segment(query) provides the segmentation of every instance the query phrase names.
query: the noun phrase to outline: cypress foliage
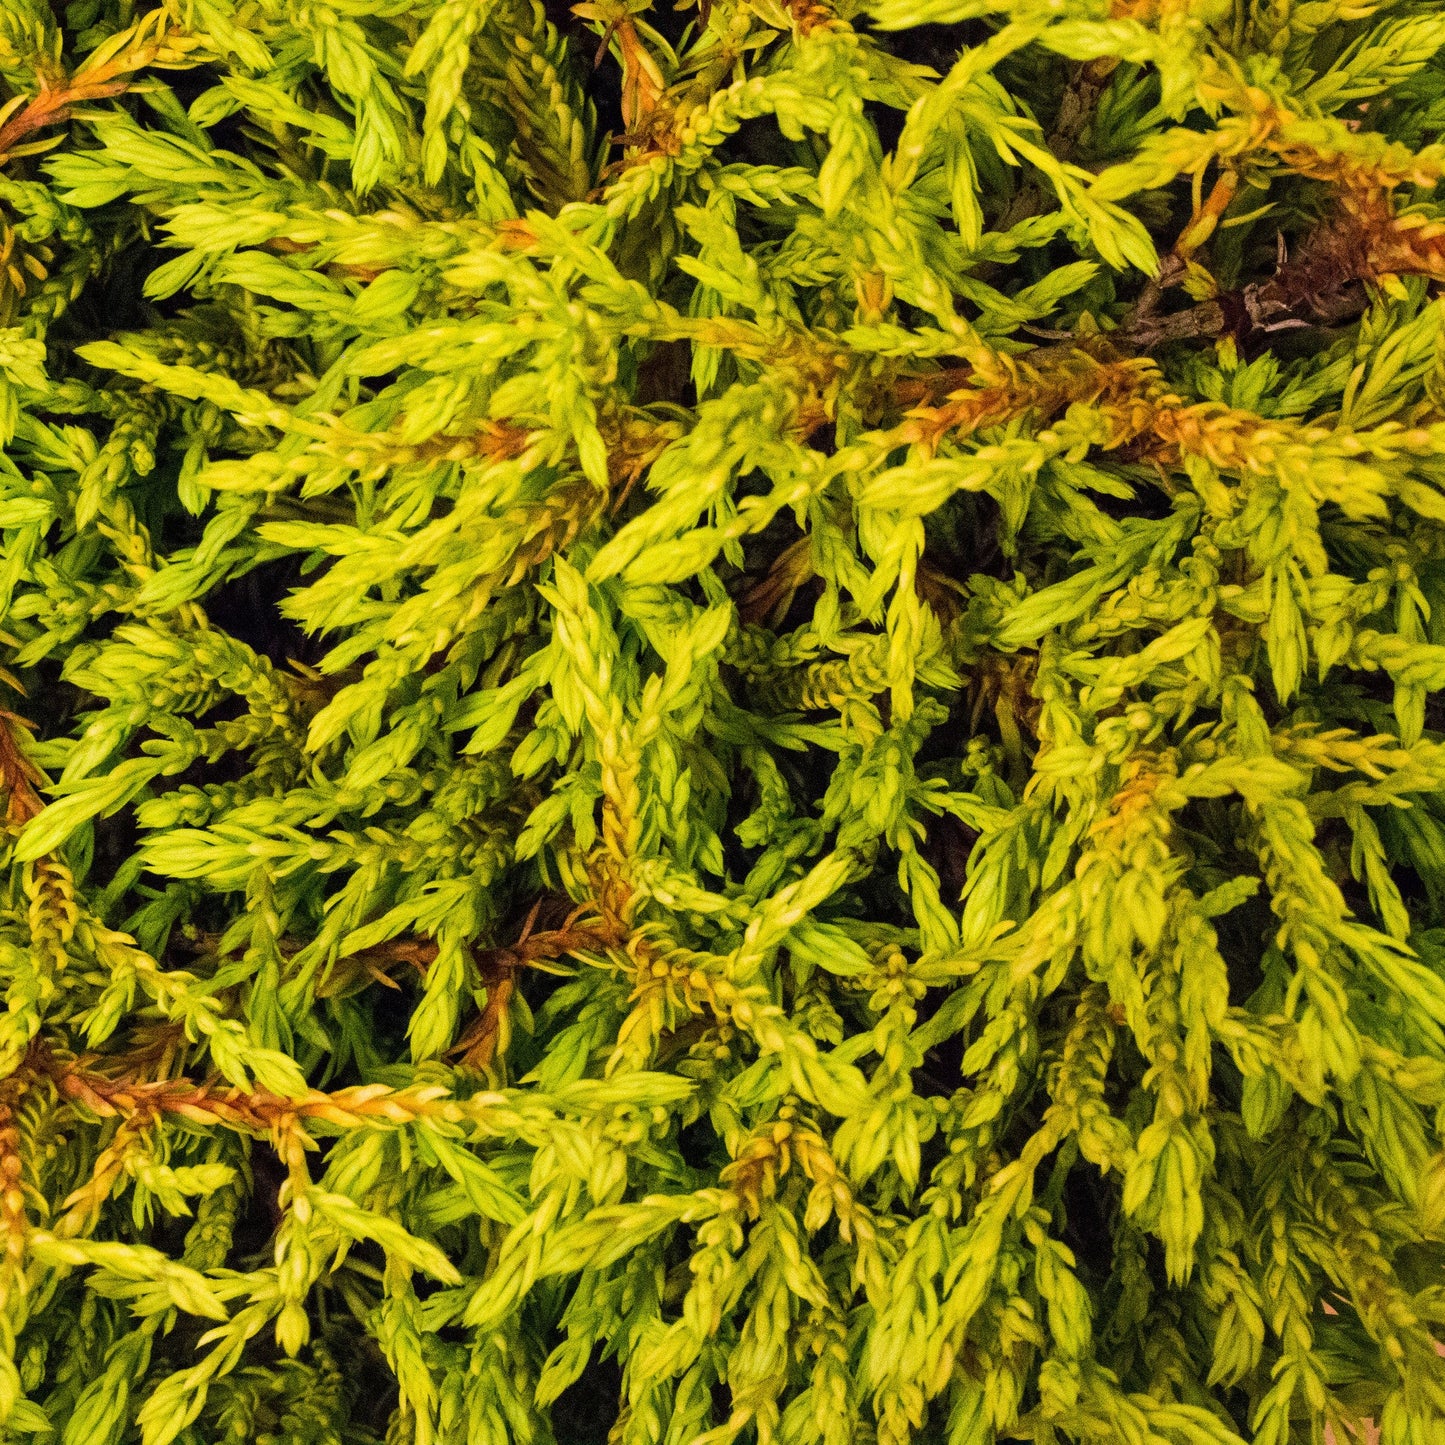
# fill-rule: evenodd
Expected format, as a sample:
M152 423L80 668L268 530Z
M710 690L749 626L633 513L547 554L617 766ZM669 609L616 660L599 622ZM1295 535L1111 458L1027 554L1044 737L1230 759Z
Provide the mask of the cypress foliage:
M1440 1445L1445 1424L1445 858L1445 203L1445 13L1428 0L789 0L583 0L70 0L0 0L0 775L4 799L0 955L0 1439L50 1445L752 1445L1316 1445L1374 1418L1387 1445Z

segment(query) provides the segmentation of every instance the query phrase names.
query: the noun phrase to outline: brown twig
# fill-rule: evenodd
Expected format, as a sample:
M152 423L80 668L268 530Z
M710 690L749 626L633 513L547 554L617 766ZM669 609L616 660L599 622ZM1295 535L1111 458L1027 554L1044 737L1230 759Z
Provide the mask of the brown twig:
M102 1115L142 1119L172 1112L200 1124L225 1126L253 1133L273 1133L308 1117L353 1127L371 1117L405 1123L439 1095L438 1089L394 1091L376 1085L342 1090L330 1095L315 1091L299 1100L284 1099L261 1090L246 1091L210 1080L200 1082L182 1077L146 1080L133 1077L134 1057L89 1056L71 1061L56 1058L45 1044L35 1043L27 1054L26 1070L52 1079L60 1093ZM518 972L572 954L620 947L627 941L627 926L610 910L591 918L576 910L560 928L532 932L542 904L535 904L515 945L482 951L476 956L488 991L487 1003L450 1052L464 1067L485 1068L492 1062ZM435 958L437 949L431 940L403 940L379 946L392 960L403 959L422 969ZM293 954L301 945L289 939L282 944Z
M539 902L530 912L517 942L510 947L490 949L476 955L487 992L486 1004L449 1052L466 1067L487 1068L494 1057L517 974L522 968L533 967L571 955L623 947L628 933L621 920L609 914L585 918L582 909L575 910L559 929L532 932L541 906Z
M1383 192L1349 194L1337 215L1308 236L1292 258L1282 258L1273 276L1165 316L1150 315L1142 300L1133 318L1109 337L1114 344L1145 352L1173 341L1227 335L1246 340L1253 336L1308 325L1333 326L1362 314L1369 301L1364 284L1386 274L1414 274L1445 280L1445 247L1433 226L1400 224Z
M571 954L620 947L627 941L627 927L608 910L595 917L585 917L586 909L576 909L559 928L533 932L543 905L540 899L531 909L517 941L509 946L473 950L473 955L487 991L487 1002L449 1052L467 1066L486 1067L492 1060L518 972L529 967L540 967ZM398 988L391 972L407 966L423 976L438 955L438 944L432 939L400 938L373 945L341 958L318 990L321 997L337 993L363 974L387 987ZM215 933L176 934L175 943L203 955L219 950L222 936ZM277 939L277 948L283 957L293 957L307 945L296 938ZM245 952L242 945L227 951L232 958Z
M118 96L129 87L131 73L153 64L172 66L188 64L184 54L198 44L194 39L168 28L164 11L156 11L133 27L127 37L115 37L92 56L92 61L73 76L54 85L51 76L41 73L39 92L0 125L0 165L4 164L22 141L39 130L67 121L76 106ZM114 44L114 53L104 53Z
M0 784L6 792L6 821L13 825L23 825L39 813L44 805L35 788L45 783L45 777L24 754L16 742L15 729L31 730L33 724L11 712L0 709Z

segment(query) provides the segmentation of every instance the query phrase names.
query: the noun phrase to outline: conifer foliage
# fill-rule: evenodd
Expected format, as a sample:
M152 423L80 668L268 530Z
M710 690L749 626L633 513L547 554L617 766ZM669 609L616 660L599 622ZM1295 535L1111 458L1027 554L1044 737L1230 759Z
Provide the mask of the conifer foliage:
M1445 1426L1445 518L1445 11L1421 0L583 0L0 0L0 775L5 805L0 935L0 1439L48 1445L908 1445L1314 1445L1374 1418L1387 1445L1439 1445Z

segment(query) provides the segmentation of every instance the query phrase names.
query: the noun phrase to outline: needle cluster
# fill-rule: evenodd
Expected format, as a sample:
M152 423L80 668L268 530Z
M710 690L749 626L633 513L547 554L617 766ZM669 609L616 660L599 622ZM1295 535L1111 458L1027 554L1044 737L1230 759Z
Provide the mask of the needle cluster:
M1434 0L584 0L0 0L0 1442L108 1445L1317 1445L1374 1421L1388 1445L1445 1437L1445 730L1445 14Z

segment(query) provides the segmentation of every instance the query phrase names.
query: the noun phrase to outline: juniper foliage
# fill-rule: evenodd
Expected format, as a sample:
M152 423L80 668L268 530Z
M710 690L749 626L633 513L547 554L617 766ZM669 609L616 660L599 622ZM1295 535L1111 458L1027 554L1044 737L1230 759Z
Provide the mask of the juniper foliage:
M53 1444L452 1445L769 1445L1311 1445L1374 1417L1387 1445L1430 1445L1445 1422L1445 793L1445 204L1445 14L1422 0L703 0L671 10L634 0L219 0L0 2L0 543L5 878L0 906L0 1437Z

